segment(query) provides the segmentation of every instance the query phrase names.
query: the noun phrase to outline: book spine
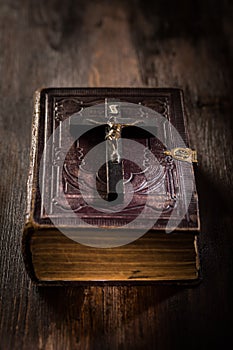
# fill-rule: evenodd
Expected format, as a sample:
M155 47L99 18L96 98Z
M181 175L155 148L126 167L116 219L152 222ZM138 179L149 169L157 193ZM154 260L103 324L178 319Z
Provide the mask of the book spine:
M34 95L34 108L33 112L32 131L31 141L30 160L28 177L27 182L27 197L26 195L27 202L26 207L25 222L26 226L31 220L31 217L33 205L33 203L35 196L35 191L33 190L35 181L35 180L36 159L38 144L39 120L40 116L40 105L41 91L36 91Z
M24 230L23 228L22 247L22 253L24 260L25 266L29 276L33 282L37 282L37 279L35 275L33 266L32 262L30 245L31 235L34 230L33 217L33 209L34 205L35 197L36 166L38 146L38 137L39 127L40 111L41 91L37 90L34 95L34 104L32 126L31 141L30 158L29 169L27 183L26 208Z

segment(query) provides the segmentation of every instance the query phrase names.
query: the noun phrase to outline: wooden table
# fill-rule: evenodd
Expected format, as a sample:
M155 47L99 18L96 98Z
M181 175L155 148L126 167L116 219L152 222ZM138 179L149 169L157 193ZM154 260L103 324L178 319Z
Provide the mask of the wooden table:
M231 15L233 8L229 1L202 0L190 1L158 1L149 6L145 1L64 1L2 0L0 6L0 45L1 165L0 209L1 217L0 348L4 350L11 349L82 349L180 349L182 345L189 349L211 349L226 348L226 340L232 341L233 301L233 287L232 162L232 91L233 31ZM188 127L193 147L197 149L199 161L198 184L202 230L199 244L200 248L203 280L200 285L192 288L171 285L151 286L98 286L74 288L39 288L31 284L25 272L21 252L21 235L24 221L26 181L29 161L30 135L33 90L44 86L130 86L179 87L184 89L187 109Z

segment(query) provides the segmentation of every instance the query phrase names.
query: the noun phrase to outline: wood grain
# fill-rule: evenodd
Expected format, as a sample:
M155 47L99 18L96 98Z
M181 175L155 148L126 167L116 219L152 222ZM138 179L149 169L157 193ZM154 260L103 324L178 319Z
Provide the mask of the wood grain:
M0 0L0 39L1 43L0 62L1 85L0 89L1 119L0 143L1 147L1 239L0 248L1 256L0 349L177 349L183 346L190 348L217 348L232 340L233 291L232 180L232 62L233 52L232 5L228 0L178 1L172 3L168 0L158 1L149 6L145 1L117 1L75 2L71 0L66 1ZM173 286L111 286L79 288L39 288L32 285L25 272L20 249L26 199L25 195L30 143L30 134L32 107L32 94L38 87L47 86L176 86L184 89L192 146L196 148L199 156L198 185L200 201L202 232L199 243L201 254L203 281L199 286L192 288Z

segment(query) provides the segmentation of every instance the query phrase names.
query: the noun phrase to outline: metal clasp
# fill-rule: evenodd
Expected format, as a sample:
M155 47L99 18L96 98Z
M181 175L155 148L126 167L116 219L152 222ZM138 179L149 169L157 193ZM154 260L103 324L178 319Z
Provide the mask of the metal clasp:
M180 161L184 161L190 163L197 163L197 153L196 151L189 148L183 148L179 147L170 150L164 151L165 154L170 156L175 159Z

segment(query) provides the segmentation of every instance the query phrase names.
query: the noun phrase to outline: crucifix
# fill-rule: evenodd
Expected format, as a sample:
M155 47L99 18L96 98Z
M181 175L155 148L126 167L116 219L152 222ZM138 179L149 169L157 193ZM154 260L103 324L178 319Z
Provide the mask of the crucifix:
M124 198L124 186L123 182L124 178L124 173L123 158L121 140L123 138L140 139L147 138L147 147L150 148L150 138L154 137L153 131L150 127L152 133L139 127L144 123L143 119L137 119L134 117L127 117L121 116L121 112L119 108L119 103L108 103L105 106L105 118L92 119L90 118L85 118L84 123L80 123L80 118L73 118L71 122L71 127L74 131L76 127L83 130L93 124L97 126L104 125L104 130L103 140L107 140L106 147L106 199L110 202L117 199L120 204Z

